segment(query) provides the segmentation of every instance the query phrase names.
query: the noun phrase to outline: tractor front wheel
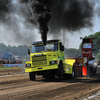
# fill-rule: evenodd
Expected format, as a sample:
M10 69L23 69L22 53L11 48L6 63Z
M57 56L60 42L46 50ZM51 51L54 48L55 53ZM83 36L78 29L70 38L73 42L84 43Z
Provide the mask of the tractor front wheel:
M57 75L59 77L63 77L64 72L63 71L63 64L61 62L58 66Z
M30 72L29 75L29 77L31 81L35 80L35 73L34 72Z

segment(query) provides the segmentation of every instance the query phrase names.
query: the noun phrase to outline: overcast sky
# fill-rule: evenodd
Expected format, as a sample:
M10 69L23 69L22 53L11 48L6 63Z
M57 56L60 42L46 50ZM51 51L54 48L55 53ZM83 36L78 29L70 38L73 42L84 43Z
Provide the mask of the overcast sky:
M9 19L8 20L7 22L5 21L0 20L0 34L1 38L0 39L0 43L4 43L6 45L16 46L21 45L30 45L32 42L37 41L41 41L41 36L37 27L32 26L32 24L28 22L27 23L25 17L22 16L24 15L20 15L22 14L18 12L20 12L19 9L21 7L22 7L21 10L23 10L23 14L24 12L24 9L26 9L23 5L21 6L18 5L20 4L15 2L17 0L13 0L13 3L8 7L12 10L11 11L10 13L6 13L5 17ZM89 28L84 28L80 30L71 32L65 30L61 30L61 34L59 35L58 33L58 36L54 36L49 33L47 36L47 39L58 39L58 38L62 40L63 42L63 32L65 35L65 47L70 48L77 48L78 50L80 43L83 41L79 39L81 38L79 37L89 36L87 35L93 34L99 31L100 31L100 20L98 16L95 16L93 19L93 27ZM18 10L15 11L11 8L9 7L13 5L13 9L14 7ZM100 2L99 3L95 6L99 6L99 5ZM99 2L100 0L98 0ZM19 8L16 7L18 7L19 6ZM72 33L74 34L71 34Z

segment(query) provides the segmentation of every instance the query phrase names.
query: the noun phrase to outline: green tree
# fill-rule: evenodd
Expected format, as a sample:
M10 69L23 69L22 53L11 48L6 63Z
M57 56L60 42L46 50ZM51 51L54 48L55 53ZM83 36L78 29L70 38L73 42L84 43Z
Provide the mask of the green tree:
M1 43L0 44L0 54L2 54L6 52L9 52L15 55L22 56L23 54L23 56L27 55L27 46L25 45L19 45L18 47L14 46L9 46L11 45L6 46L5 44Z
M0 54L5 53L3 52L7 52L7 46L5 44L1 43L0 44Z
M72 48L66 49L65 47L64 54L65 52L65 57L74 57L81 56L81 51L80 53L79 49Z
M100 59L100 51L96 56L97 59Z

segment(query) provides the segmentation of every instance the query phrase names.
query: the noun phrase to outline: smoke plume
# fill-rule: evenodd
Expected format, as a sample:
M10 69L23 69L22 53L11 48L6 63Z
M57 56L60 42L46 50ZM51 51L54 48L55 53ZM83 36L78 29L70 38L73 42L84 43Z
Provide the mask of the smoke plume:
M31 15L32 13L31 20L33 20L38 24L40 32L42 36L43 43L46 44L46 37L48 30L48 26L50 30L49 33L53 35L54 34L59 34L59 33L62 29L70 31L75 31L79 30L83 28L92 27L93 25L92 21L94 14L93 16L94 10L94 1L90 2L87 0L28 0L28 6L30 10ZM21 0L23 1L25 0ZM50 23L49 21L50 19ZM49 26L48 24L49 22Z
M49 25L50 27L51 33L54 33L60 31L61 29L65 29L69 31L76 31L86 27L91 27L93 25L92 21L94 9L93 10L94 5L93 2L89 2L88 0L53 0L53 6L51 7L52 11L52 16L53 16L51 21ZM57 5L54 4L58 3L57 4ZM54 23L54 24L51 23L55 22Z
M47 35L48 29L49 31L48 27L48 23L51 18L51 12L48 5L47 4L44 0L28 0L28 5L29 9L32 14L31 20L32 19L33 20L38 24L41 35L42 40L44 45L46 45Z
M0 19L4 20L4 18L5 14L9 11L8 8L8 4L11 2L8 0L0 0Z
M0 43L1 42L12 45L16 45L21 44L26 45L30 45L31 42L35 41L36 37L35 33L37 33L36 27L36 23L33 22L29 20L30 15L31 16L28 9L26 7L28 6L24 3L19 3L18 0L0 0L0 35L3 37L0 39Z
M54 38L54 36L58 36L58 37L62 35L61 32L62 30L66 31L73 32L80 30L84 28L90 28L94 25L93 20L93 19L95 15L100 16L100 12L96 9L100 9L100 6L96 6L99 1L100 4L99 0L0 0L0 29L1 27L0 33L5 37L6 37L5 41L9 41L9 40L13 39L13 42L16 43L26 44L30 42L30 41L34 41L36 40L37 30L38 29L40 30L41 36L44 44L46 44L47 34L48 33L52 35ZM1 39L0 42L1 40L3 41L5 39ZM95 11L94 9L95 8ZM12 41L11 42L12 44Z

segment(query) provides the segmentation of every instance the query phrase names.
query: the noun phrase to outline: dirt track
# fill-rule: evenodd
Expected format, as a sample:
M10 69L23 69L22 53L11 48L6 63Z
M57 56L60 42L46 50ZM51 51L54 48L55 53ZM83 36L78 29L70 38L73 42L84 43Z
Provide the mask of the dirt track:
M85 98L87 98L92 95L96 93L100 92L100 67L98 67L98 71L96 75L90 78L85 78L85 77L73 79L66 79L68 80L61 79L55 78L57 79L45 79L40 76L38 76L36 77L36 81L30 81L28 75L23 72L23 70L19 69L14 70L9 70L9 73L8 70L0 70L0 75L3 75L0 78L0 100L72 100L74 99L81 100ZM90 99L95 100L96 100L97 97L93 98ZM8 76L7 74L8 72ZM99 100L98 98L97 100Z
M17 74L24 73L25 72L23 67L23 69L19 68L14 68L10 69L0 69L0 76L5 75L9 75L14 74L12 75Z

